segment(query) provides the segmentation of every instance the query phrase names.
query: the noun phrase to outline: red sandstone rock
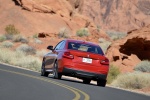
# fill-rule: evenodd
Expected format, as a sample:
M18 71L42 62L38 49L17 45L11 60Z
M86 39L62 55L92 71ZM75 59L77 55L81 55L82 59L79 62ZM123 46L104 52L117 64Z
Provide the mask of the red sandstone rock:
M138 30L131 31L129 35L128 33L128 36L123 39L119 40L116 41L112 43L112 44L108 50L107 52L107 56L113 63L114 64L119 67L120 67L120 68L123 72L130 71L132 71L135 65L141 61L142 60L150 60L150 25L147 26L142 28ZM126 71L125 70L126 68Z

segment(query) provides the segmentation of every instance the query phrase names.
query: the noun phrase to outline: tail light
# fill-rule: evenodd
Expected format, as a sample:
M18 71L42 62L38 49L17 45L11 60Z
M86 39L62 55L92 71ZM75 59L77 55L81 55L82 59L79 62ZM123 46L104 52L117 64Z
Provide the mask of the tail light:
M101 64L105 65L109 65L109 61L106 57L105 59L100 61Z
M75 57L71 54L69 53L71 52L64 52L63 57L66 58L73 59Z

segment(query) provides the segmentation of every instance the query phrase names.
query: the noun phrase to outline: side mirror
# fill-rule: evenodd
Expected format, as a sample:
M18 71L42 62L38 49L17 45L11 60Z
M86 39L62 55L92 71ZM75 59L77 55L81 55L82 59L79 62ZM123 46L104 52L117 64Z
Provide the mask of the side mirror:
M53 46L48 46L47 49L52 50L53 50Z

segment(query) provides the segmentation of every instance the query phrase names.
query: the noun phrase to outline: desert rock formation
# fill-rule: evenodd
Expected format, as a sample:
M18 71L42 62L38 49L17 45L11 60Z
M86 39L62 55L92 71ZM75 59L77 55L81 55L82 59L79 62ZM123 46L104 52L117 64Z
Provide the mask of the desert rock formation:
M123 39L115 41L109 48L107 52L107 56L113 64L119 67L120 67L120 69L124 72L128 71L132 71L135 65L141 61L142 60L150 60L150 25L147 26L142 28L140 28L140 29L128 32L128 36Z
M109 30L113 30L125 32L135 29L142 28L140 27L147 26L149 23L150 25L150 0L84 0L83 6L82 7L80 11L80 13L89 17L94 21L96 25L99 25L103 28L101 29Z

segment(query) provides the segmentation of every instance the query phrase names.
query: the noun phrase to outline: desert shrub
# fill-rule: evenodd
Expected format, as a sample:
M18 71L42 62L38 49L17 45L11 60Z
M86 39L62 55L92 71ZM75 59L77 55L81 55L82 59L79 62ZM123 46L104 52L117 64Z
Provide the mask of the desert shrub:
M36 56L41 57L42 57L48 52L45 50L39 50L41 51L36 51Z
M9 52L9 50L2 48L0 48L0 62L6 63L10 63L11 59L10 57L12 54L12 52Z
M115 65L110 65L109 74L108 72L107 81L108 85L109 84L113 82L113 80L115 80L120 73L120 72L119 68L114 66Z
M150 72L150 61L147 60L143 60L145 61L142 61L138 64L135 66L134 70L137 71L146 72Z
M111 42L106 40L103 38L99 38L99 40L100 44L99 44L105 54L106 50L107 52L107 48L111 45Z
M38 38L38 34L34 34L33 37L34 38Z
M7 49L1 48L0 51L0 62L8 63L9 64L18 66L29 69L36 71L40 72L38 71L40 71L41 63L42 63L40 59L38 57L30 56L32 55L27 55L23 52L17 51L12 51Z
M26 68L31 70L38 71L39 73L41 66L41 60L39 58L29 55L27 56L23 56L19 59L16 58L16 60L14 62L15 65Z
M101 27L98 25L97 26L97 31L100 32Z
M112 85L118 87L130 89L140 89L145 88L150 86L150 74L148 73L136 72L132 72L134 73L128 73L120 75L119 75L115 81L113 81Z
M19 46L16 50L16 51L20 51L25 53L28 54L32 54L30 55L35 54L36 54L36 49L26 44L23 44Z
M58 37L61 38L69 38L70 37L69 33L70 33L68 29L67 28L64 28L60 29L60 30L58 34Z
M126 32L122 32L110 31L105 32L107 33L112 40L117 40L125 37L127 34Z
M36 42L34 43L41 44L42 44L42 41L38 39L33 40Z
M2 35L0 37L0 42L2 42L6 40L6 36Z
M29 42L28 39L20 35L15 35L13 38L13 42L16 42L27 43Z
M14 34L15 35L16 35L20 33L15 27L13 24L9 24L11 25L7 25L5 29L6 34L5 35L7 39L12 39Z
M76 33L77 36L81 37L85 36L89 36L90 33L89 32L88 28L83 28L79 29Z
M11 48L13 45L13 43L9 41L6 41L2 42L2 47L7 48Z

